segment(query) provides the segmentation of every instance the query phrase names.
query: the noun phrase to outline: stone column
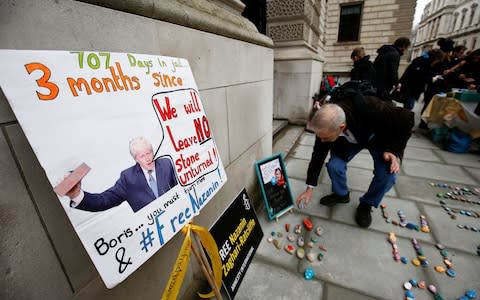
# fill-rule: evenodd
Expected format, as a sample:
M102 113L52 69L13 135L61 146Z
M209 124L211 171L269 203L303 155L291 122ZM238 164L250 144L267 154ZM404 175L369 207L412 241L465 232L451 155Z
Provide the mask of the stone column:
M293 123L304 123L311 106L311 98L319 89L323 68L323 40L324 32L320 28L321 16L325 17L321 10L325 10L325 0L267 0L267 34L274 42L274 98L273 117L287 119Z

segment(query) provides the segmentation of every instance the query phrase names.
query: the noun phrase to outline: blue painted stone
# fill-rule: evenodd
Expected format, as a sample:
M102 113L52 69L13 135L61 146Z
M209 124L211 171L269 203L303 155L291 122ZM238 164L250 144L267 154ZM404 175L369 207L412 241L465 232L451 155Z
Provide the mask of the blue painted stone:
M410 279L409 281L412 285L414 287L418 287L418 283L416 279Z
M452 277L452 278L456 276L456 272L452 269L450 269L452 268L448 269L446 273L447 273L448 276Z
M465 295L467 297L469 298L467 299L475 299L477 296L477 292L474 290L468 290Z
M403 264L407 264L408 263L408 259L405 257L403 255L400 259Z
M466 296L463 296L458 299L459 300L466 300L470 299Z
M311 268L309 267L305 269L304 273L304 277L306 280L310 280L313 279L313 278L315 274L314 270Z
M406 291L405 292L405 297L407 297L412 299L416 298L415 297L412 291L408 290Z

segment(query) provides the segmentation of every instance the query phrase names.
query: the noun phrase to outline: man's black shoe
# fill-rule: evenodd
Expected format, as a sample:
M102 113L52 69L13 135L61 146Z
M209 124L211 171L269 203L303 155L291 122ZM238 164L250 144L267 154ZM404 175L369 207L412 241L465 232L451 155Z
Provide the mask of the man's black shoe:
M360 203L357 208L355 218L357 224L361 227L362 227L366 228L370 226L372 221L371 214L371 206L367 204L360 202Z
M327 206L333 206L339 203L347 203L350 201L349 197L349 193L343 196L338 195L334 193L331 194L323 197L322 197L320 201L320 204Z

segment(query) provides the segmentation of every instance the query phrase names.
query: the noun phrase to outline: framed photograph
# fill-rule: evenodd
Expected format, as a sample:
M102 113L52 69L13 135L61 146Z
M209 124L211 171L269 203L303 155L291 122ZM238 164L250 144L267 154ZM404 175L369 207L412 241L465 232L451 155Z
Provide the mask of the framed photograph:
M285 166L282 157L280 153L276 153L270 157L256 162L256 170L260 185L268 217L271 220L278 218L286 212L290 211L293 207L294 203L289 184Z

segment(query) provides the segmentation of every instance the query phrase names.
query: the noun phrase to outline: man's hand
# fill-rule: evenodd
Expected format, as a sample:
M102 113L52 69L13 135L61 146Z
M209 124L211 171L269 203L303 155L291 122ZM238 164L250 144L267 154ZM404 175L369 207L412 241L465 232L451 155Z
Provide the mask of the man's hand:
M299 208L305 208L309 203L312 197L313 193L313 189L309 187L307 187L306 191L305 191L298 196L296 200L296 203Z
M398 173L400 169L399 160L393 153L389 152L384 152L383 155L385 161L390 162L390 173Z

